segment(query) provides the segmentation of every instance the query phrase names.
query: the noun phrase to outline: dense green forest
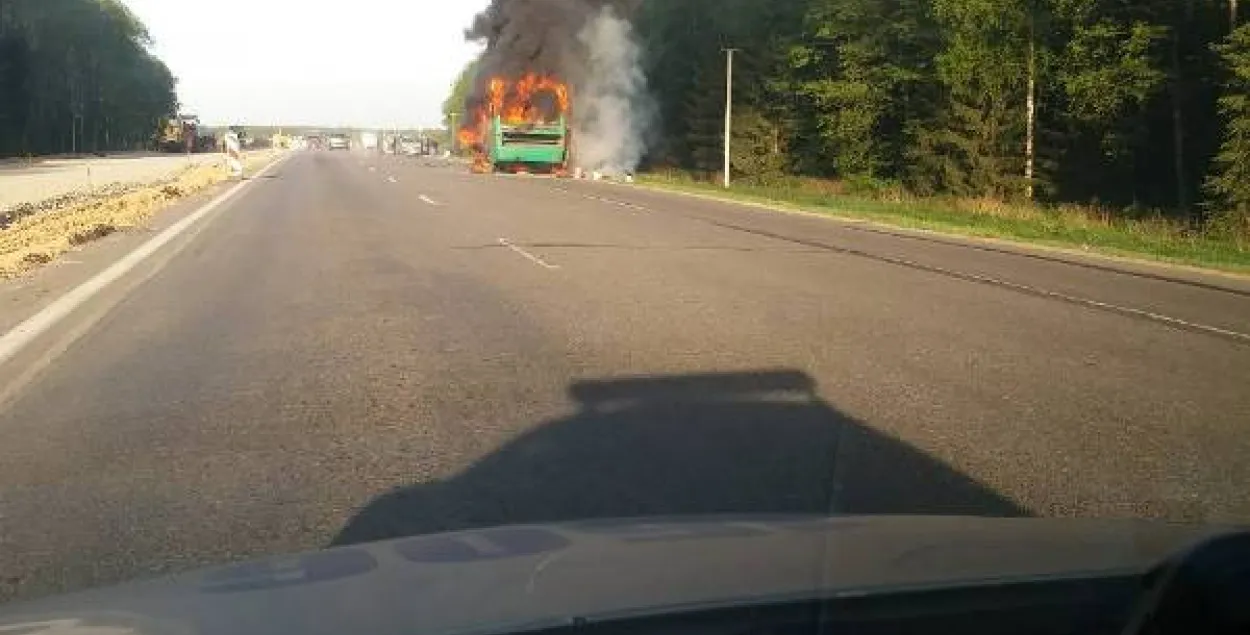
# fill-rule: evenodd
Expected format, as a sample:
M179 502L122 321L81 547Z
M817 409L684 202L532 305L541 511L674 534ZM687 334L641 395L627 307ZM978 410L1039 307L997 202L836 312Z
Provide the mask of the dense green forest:
M168 68L148 51L149 37L142 23L118 0L0 0L0 156L129 149L150 146L163 118L176 110L175 80Z
M1099 205L1126 214L1164 214L1194 227L1231 229L1250 236L1250 26L1239 29L1237 0L683 0L679 2L648 0L635 17L648 57L648 77L662 114L649 163L712 172L720 169L725 79L725 47L736 48L733 169L741 179L770 181L798 175L839 179L865 191L904 187L909 193Z

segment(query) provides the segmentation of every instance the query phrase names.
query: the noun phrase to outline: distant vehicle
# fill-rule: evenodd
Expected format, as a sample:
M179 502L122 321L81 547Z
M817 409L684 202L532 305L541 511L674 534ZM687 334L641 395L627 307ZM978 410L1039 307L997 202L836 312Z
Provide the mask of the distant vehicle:
M399 152L397 153L407 156L415 156L421 154L421 146L419 142L409 137L404 137L399 142Z
M351 150L351 140L346 134L334 134L329 136L327 146L329 150Z
M360 134L361 147L365 150L374 150L378 148L379 138L377 133L369 132L365 132Z

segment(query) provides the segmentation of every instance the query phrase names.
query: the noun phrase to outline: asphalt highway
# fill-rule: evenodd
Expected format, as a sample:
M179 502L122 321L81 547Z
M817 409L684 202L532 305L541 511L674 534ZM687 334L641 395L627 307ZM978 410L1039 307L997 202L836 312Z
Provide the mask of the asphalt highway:
M594 517L723 513L888 513L1135 517L1207 522L1250 522L1250 284L1234 279L887 230L613 185L537 178L475 176L455 166L391 157L312 152L297 155L232 199L175 255L119 299L73 343L12 393L0 416L0 599L27 598L261 556L458 528Z

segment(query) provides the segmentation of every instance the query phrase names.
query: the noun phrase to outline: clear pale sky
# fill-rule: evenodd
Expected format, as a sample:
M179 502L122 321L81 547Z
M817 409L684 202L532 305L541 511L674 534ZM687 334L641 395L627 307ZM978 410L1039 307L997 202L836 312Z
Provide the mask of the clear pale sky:
M463 31L488 0L260 0L122 0L147 26L154 41L154 51L179 78L178 91L184 112L196 113L209 124L282 125L339 125L359 127L434 127L441 123L441 104L461 67L476 54L480 46L463 41Z

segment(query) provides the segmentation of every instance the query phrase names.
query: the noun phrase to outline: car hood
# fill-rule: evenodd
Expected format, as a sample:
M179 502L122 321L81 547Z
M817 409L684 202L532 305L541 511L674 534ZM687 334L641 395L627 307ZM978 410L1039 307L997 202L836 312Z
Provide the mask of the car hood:
M647 519L518 526L425 536L268 559L140 583L0 607L0 633L187 635L194 634L454 634L510 632L587 620L838 594L925 588L1060 576L1094 576L1144 573L1172 555L1225 531L1216 528L1123 521L895 517Z

